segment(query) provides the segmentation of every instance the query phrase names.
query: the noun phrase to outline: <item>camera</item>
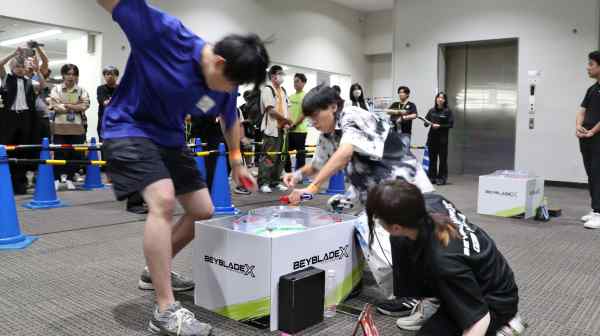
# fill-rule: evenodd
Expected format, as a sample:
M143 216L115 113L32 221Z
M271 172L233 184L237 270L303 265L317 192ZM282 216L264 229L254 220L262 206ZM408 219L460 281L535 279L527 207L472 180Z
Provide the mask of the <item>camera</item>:
M34 49L39 47L43 47L45 45L37 42L37 41L32 40L27 42L27 47L30 49Z

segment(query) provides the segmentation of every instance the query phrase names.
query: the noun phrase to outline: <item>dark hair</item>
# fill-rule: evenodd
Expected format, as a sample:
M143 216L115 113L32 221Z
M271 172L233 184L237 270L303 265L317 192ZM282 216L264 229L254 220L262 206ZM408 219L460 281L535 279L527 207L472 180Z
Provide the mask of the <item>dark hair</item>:
M597 63L596 64L600 65L600 51L594 51L590 53L589 52L588 58L593 61Z
M113 66L106 66L102 71L102 75L104 76L110 73L117 77L119 76L119 72L118 68L117 68Z
M408 95L410 95L410 89L406 86L399 86L397 90L398 95L401 91L403 91Z
M265 42L256 34L241 35L231 34L217 42L214 47L214 53L224 58L226 62L224 74L227 79L238 84L252 83L256 86L260 86L265 80L265 72L270 62L268 53L265 46Z
M351 85L349 94L351 100L353 104L357 104L362 108L366 110L368 110L364 97L364 91L362 87L359 83L355 83ZM354 98L353 92L356 88L357 89L361 90L361 95L358 99Z
M339 94L337 95L341 95L341 87L337 85L333 85L332 88L333 89Z
M301 73L296 73L294 77L299 79L300 80L304 83L306 83L307 82L307 78L305 74Z
M344 101L334 89L324 84L321 84L316 87L310 90L305 96L302 103L302 110L304 115L308 117L312 116L317 112L328 108L330 105L335 104L338 106L338 112L342 110L344 105Z
M75 76L79 76L79 70L77 66L69 63L70 64L66 64L61 67L61 75L63 76L67 75L68 72L72 70L73 71Z
M425 236L429 236L430 233L434 233L436 238L446 247L450 239L458 237L457 228L447 216L439 214L429 214L426 209L425 201L422 192L414 185L407 182L402 179L390 180L376 185L369 191L366 204L366 208L370 237L369 246L372 246L375 228L375 218L379 219L387 225L400 225L407 228L419 230L419 235Z
M434 99L434 109L438 109L437 103L437 99L439 96L443 96L444 100L444 103L443 108L446 109L448 108L448 101L447 96L445 92L440 92L438 93L437 93Z
M279 65L274 65L270 67L268 71L268 75L269 79L271 79L273 75L277 74L278 72L283 71L283 68Z

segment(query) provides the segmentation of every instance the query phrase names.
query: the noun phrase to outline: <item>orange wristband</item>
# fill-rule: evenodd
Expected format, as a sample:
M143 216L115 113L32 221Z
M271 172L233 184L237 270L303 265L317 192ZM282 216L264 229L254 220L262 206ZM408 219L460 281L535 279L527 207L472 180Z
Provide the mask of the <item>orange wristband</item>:
M315 194L320 190L320 189L319 185L315 184L316 183L312 183L306 188L310 193Z
M236 149L234 150L230 150L229 155L229 160L232 161L241 161L242 159L242 155L240 149Z

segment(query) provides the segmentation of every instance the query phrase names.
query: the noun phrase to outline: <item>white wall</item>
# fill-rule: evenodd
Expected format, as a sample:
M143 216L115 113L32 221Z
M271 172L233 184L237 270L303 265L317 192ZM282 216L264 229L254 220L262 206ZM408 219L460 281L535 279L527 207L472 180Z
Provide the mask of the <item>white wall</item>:
M437 86L438 44L443 43L473 41L504 38L519 38L518 101L515 168L534 171L549 180L576 182L586 182L577 141L574 135L575 112L588 86L592 84L586 74L587 53L598 47L599 8L597 0L503 0L454 0L451 5L445 0L397 0L394 9L395 26L394 83L401 81L408 84L418 95L415 100L422 112L430 105ZM537 113L535 130L528 130L528 70L542 70L542 76L538 81ZM416 126L414 143L420 144L425 141L425 129ZM579 30L578 35L571 32L575 27Z
M281 63L330 72L350 75L356 80L365 80L367 76L366 58L363 54L363 26L359 13L328 1L314 0L293 1L289 0L230 0L208 1L186 0L157 0L151 2L182 19L185 25L209 41L215 41L229 33L241 33L254 32L263 37L273 36L275 40L268 48L273 63Z
M392 54L373 55L368 57L369 71L369 81L365 84L366 95L377 97L388 97L395 96L395 90L393 86L392 75Z
M366 55L387 54L391 54L393 49L393 42L394 20L393 12L389 10L381 11L367 14L364 19L365 25L365 38L364 51Z
M326 1L312 0L299 1L285 0L222 0L218 1L202 0L157 0L151 2L181 19L191 29L209 41L214 41L228 33L236 33L255 32L264 37L274 34L277 40L267 47L273 61L341 74L351 74L355 81L364 81L368 78L366 58L363 53L363 25L358 12L346 8ZM92 0L54 0L50 1L28 0L20 0L17 7L14 0L0 0L0 15L102 33L104 44L102 51L102 65L111 64L123 69L129 53L129 46L120 29L104 11ZM95 88L86 88L91 92L95 92ZM90 125L90 130L95 129L95 125Z

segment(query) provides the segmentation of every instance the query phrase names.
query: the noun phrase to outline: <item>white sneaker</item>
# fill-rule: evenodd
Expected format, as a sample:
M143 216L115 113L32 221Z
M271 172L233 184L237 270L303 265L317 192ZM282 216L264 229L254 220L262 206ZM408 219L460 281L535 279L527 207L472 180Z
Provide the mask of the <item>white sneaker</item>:
M276 187L278 190L283 192L288 191L288 187L287 187L281 183L279 183Z
M262 187L261 185L260 192L265 193L272 193L272 189L267 185L263 185Z
M67 190L76 190L76 188L74 184L71 180L66 180Z
M528 327L527 323L523 322L520 316L517 314L508 324L504 326L497 332L496 336L506 336L523 335L525 331Z
M62 183L66 183L67 179L67 175L63 174L60 176L60 182Z
M593 218L592 217L594 212L592 210L591 212L581 217L581 221L584 222L586 222Z
M409 316L399 318L396 323L399 328L404 330L415 331L420 330L423 324L436 313L439 307L439 301L435 298L425 298L420 301L413 309Z
M593 213L591 216L591 217L584 225L585 228L592 229L600 229L600 213Z

